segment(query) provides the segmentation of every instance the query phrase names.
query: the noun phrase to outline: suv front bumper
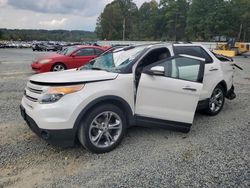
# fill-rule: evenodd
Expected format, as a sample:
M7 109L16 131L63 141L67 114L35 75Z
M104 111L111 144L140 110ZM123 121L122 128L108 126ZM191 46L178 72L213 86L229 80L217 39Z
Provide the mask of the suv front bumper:
M70 129L52 130L42 129L38 127L35 121L25 112L25 109L21 104L20 108L21 114L23 118L26 122L30 129L40 137L50 144L57 146L63 146L65 147L72 146L75 144L75 140L76 132L74 129Z

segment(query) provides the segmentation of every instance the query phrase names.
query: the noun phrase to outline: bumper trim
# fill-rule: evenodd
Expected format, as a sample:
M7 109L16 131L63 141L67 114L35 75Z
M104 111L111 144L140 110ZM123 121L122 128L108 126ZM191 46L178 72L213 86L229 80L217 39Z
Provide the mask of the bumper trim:
M232 100L236 98L236 95L234 91L234 85L232 85L232 86L228 92L227 91L226 97L227 99Z
M73 129L60 129L56 130L40 129L34 120L27 114L26 113L24 108L21 104L20 108L21 114L23 118L24 119L31 130L40 137L47 142L52 145L63 147L67 147L74 146L75 142L76 131Z

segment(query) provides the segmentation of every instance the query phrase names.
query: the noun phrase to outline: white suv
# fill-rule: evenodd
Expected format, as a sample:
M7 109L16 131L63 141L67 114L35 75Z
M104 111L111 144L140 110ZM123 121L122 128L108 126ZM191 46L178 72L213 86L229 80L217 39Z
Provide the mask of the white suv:
M134 125L140 126L159 126L186 132L190 130L196 109L200 109L210 115L216 115L223 107L225 97L231 99L235 98L233 83L233 67L231 62L222 62L211 52L201 45L187 44L168 44L163 43L149 45L131 46L115 49L111 49L91 62L87 65L76 70L70 70L54 73L47 73L35 75L29 79L21 105L21 114L31 129L49 143L66 146L73 145L77 139L90 151L98 153L108 152L116 147L122 139L127 128Z

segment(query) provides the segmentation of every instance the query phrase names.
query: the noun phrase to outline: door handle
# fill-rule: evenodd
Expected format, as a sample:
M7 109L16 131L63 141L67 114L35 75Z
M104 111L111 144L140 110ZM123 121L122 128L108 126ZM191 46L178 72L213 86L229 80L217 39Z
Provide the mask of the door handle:
M189 87L190 86L187 86L182 88L184 90L193 91L193 92L197 91L197 89Z
M213 68L209 69L209 71L217 71L219 69L217 68L211 67Z

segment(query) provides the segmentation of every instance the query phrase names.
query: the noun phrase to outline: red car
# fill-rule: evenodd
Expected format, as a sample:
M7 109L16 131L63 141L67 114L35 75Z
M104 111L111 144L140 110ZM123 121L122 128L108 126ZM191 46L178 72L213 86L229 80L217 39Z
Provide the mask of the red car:
M32 69L37 73L40 73L52 71L60 71L68 69L77 68L87 63L92 59L96 57L102 53L107 49L107 47L91 46L71 46L57 53L51 53L41 58L37 58L31 65Z

